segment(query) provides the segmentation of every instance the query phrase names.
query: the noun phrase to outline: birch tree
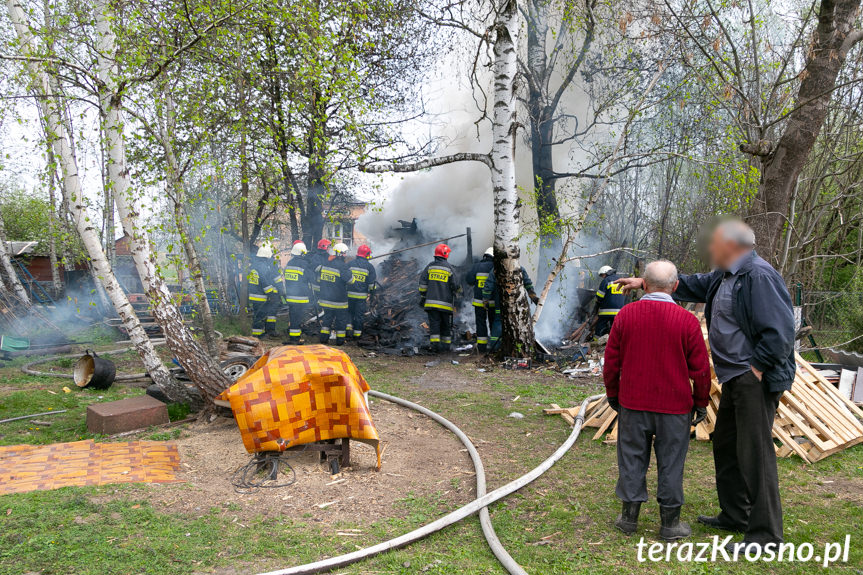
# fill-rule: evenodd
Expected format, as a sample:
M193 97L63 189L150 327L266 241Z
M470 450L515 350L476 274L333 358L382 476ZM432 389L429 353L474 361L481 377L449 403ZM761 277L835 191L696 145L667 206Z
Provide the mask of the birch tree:
M462 153L410 163L371 163L364 165L363 169L372 173L416 171L461 161L483 162L490 170L494 202L494 265L502 306L503 354L518 357L529 357L533 354L534 339L528 298L522 282L519 239L521 234L520 215L521 202L516 182L515 149L518 126L517 101L518 45L521 24L517 0L502 0L489 7L491 16L488 28L484 32L471 31L484 44L490 44L493 75L490 102L492 130L492 147L488 153ZM459 27L470 31L469 25L461 21ZM455 24L447 18L449 25Z
M218 361L207 354L188 329L167 285L157 269L155 257L146 227L142 224L128 172L124 131L125 123L122 105L125 88L120 82L117 66L115 32L113 28L118 19L107 0L99 0L95 3L96 15L96 55L98 66L99 94L108 162L108 180L123 228L131 239L131 251L133 260L149 300L152 313L165 334L168 345L192 381L201 391L205 401L212 407L212 400L233 383L220 368Z
M7 248L7 238L4 227L3 219L0 215L0 262L6 274L9 283L16 297L25 307L29 307L31 303L29 295L19 278L11 259L12 256Z
M48 55L41 52L38 42L31 30L26 13L18 0L7 0L6 7L18 39L18 47L31 81L31 89L35 95L43 120L46 139L53 150L61 171L64 202L95 270L145 368L155 383L161 386L174 399L190 402L188 391L185 386L175 381L159 357L153 345L139 321L123 289L117 281L103 250L96 230L92 224L93 220L88 212L79 177L76 154L70 139L72 132L68 111L64 109L63 95L56 82L39 64Z

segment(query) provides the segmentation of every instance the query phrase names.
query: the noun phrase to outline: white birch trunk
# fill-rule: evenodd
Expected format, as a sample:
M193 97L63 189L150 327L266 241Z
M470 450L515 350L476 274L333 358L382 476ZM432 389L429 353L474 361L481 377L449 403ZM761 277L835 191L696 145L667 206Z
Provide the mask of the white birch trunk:
M21 282L18 276L11 260L11 256L7 248L6 241L5 226L0 216L0 261L7 276L8 281L15 295L23 305L28 307L32 304L26 289Z
M168 390L180 386L185 393L185 387L175 382L162 362L140 323L125 293L118 283L103 251L97 232L93 226L85 205L78 172L76 155L70 141L71 129L61 111L60 91L45 71L41 70L33 61L26 64L36 91L46 96L36 98L44 118L46 138L52 147L61 167L64 202L86 249L92 265L124 326L145 368L155 382ZM38 46L28 26L26 14L17 0L7 0L7 8L19 40L23 57L28 57L38 53Z
M493 96L491 171L494 201L495 232L494 236L495 258L495 270L501 297L502 311L503 345L502 352L506 355L518 357L530 357L533 351L534 339L528 297L523 285L521 272L519 239L520 231L520 203L516 184L515 153L517 124L516 117L517 104L516 89L518 35L520 27L518 8L516 0L503 0L495 23Z
M182 315L175 304L167 285L159 273L147 230L141 224L132 193L126 161L122 99L117 84L118 73L116 62L111 59L115 53L115 39L111 24L115 17L107 0L98 0L96 4L96 18L98 73L102 88L100 99L102 110L108 162L108 183L112 192L123 229L131 240L131 254L144 288L147 294L154 317L162 328L168 345L193 383L199 388L206 403L212 407L212 399L232 384L220 367L218 361L207 354L184 324Z

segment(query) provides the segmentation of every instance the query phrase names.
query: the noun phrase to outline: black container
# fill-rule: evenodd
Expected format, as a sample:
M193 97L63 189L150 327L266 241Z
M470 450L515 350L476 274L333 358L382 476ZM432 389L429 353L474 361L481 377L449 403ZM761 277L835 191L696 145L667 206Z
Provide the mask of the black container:
M73 373L74 383L81 388L106 389L113 384L116 374L116 368L114 363L105 359L99 358L95 352L87 350L84 355L76 362Z

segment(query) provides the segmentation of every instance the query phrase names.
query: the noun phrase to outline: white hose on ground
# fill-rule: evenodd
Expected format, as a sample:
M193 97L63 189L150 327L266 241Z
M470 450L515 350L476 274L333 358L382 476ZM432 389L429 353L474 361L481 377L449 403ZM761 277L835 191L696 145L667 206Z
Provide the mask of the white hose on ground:
M463 431L450 421L436 413L418 404L393 396L379 392L369 391L370 395L409 408L429 417L453 433L460 440L467 450L475 469L476 477L476 497L483 497L486 493L486 480L483 463L478 452L470 439ZM494 530L487 507L480 509L479 515L482 531L493 553L498 560L511 575L527 575L526 571L510 556L501 543Z
M595 395L584 400L576 417L572 431L567 439L552 455L531 471L515 480L487 494L435 521L408 533L395 538L358 551L304 565L269 572L260 575L303 575L323 572L348 565L375 555L402 547L426 537L467 517L522 488L541 476L566 454L576 441L583 426L586 409L590 402L600 399L604 395ZM390 396L372 391L373 396L385 399Z

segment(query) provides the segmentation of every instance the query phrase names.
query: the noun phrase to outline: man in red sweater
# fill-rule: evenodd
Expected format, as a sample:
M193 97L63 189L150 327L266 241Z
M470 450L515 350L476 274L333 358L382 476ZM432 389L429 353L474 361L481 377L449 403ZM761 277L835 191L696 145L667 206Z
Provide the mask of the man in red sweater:
M647 500L646 476L650 461L651 447L655 450L658 472L657 499L660 505L661 528L660 535L665 540L675 540L691 535L691 528L679 519L684 497L682 484L684 465L690 437L690 427L705 419L711 378L707 351L699 322L694 315L677 305L671 296L678 284L677 268L669 261L656 261L647 265L643 279L647 294L639 301L624 307L615 320L605 352L604 379L609 405L619 413L617 448L619 475L615 493L622 501L622 511L614 525L625 533L635 533L641 503Z

